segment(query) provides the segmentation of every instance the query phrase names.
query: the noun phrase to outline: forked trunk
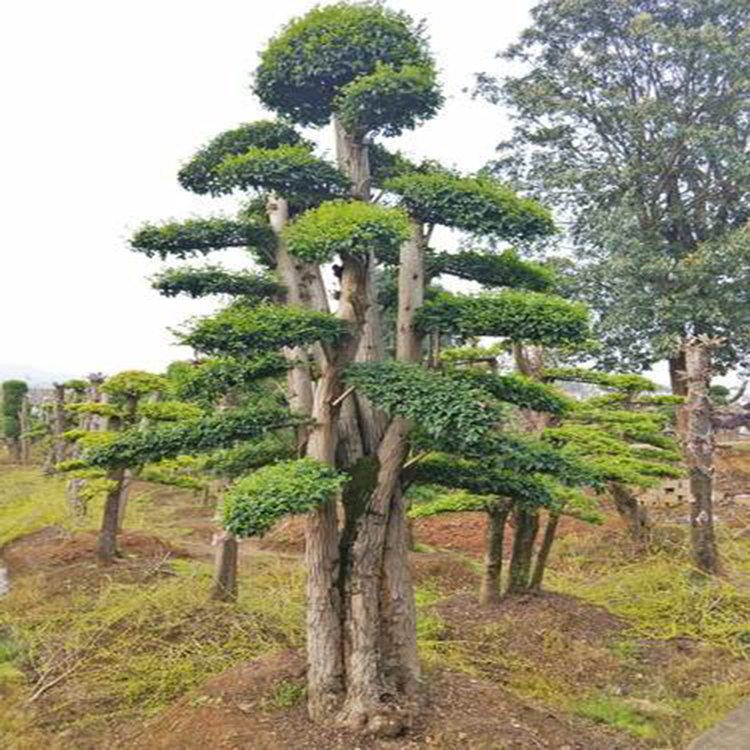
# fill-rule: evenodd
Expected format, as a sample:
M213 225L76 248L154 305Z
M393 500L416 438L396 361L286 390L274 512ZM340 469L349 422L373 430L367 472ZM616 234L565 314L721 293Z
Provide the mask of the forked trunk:
M551 550L555 539L560 517L559 513L550 513L546 525L542 543L538 552L530 585L530 589L537 592L541 590L543 579Z
M625 485L613 482L609 485L611 497L614 501L616 510L624 522L628 533L635 542L642 544L648 542L651 532L651 526L647 509L640 503L638 499Z
M535 541L539 530L539 516L537 511L523 508L516 508L514 515L515 529L507 590L508 594L527 592L530 588L530 581Z
M488 506L487 511L488 515L486 548L483 574L480 589L480 601L482 605L488 606L498 603L501 598L501 580L503 557L505 528L513 503L508 499L500 499Z
M690 516L692 552L695 564L701 571L711 574L718 574L720 566L714 530L712 497L714 472L713 463L714 441L711 403L708 395L711 370L711 342L698 338L688 342L686 346L686 365L688 389L686 451L692 499Z
M115 484L107 492L103 512L101 529L98 537L96 553L97 561L103 565L113 564L115 558L118 554L117 541L119 510L119 503L125 472L124 468L111 471L106 478Z
M235 602L238 596L238 543L236 537L229 533L223 533L215 542L217 547L216 552L214 578L210 593L210 599L214 601Z

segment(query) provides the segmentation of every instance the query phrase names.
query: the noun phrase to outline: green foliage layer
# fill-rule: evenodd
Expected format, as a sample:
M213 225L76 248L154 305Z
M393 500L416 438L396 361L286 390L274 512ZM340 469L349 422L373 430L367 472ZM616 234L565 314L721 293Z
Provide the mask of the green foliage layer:
M276 149L265 149L253 148L243 154L227 157L217 169L218 192L230 192L234 190L259 190L278 193L283 196L311 196L325 198L345 195L350 188L349 180L334 166L315 156L305 146L283 146Z
M261 536L269 530L284 516L307 513L322 504L335 498L346 480L346 476L338 473L332 468L310 458L304 458L263 467L233 485L225 496L223 512L223 525L226 530L240 537Z
M160 224L146 224L133 235L130 242L131 248L150 257L158 256L162 259L172 256L182 259L200 254L205 255L211 252L232 247L265 247L273 242L273 233L266 224L248 221L238 221L219 217L208 219L192 219L181 222L167 222Z
M264 303L254 307L241 304L234 304L213 316L200 320L190 332L181 336L181 342L209 355L227 355L235 357L246 357L287 347L302 346L319 341L328 343L336 341L347 335L349 330L346 324L330 314L289 306L278 306Z
M154 427L147 431L129 430L119 434L106 445L86 451L84 459L88 466L105 468L134 467L184 455L204 453L228 447L240 441L257 439L269 431L281 429L303 423L304 419L292 416L285 410L272 407L259 407L245 410L228 410L217 415L188 421L180 424Z
M285 146L297 146L304 145L311 149L312 144L307 144L291 125L280 121L258 121L242 125L219 135L198 151L196 155L180 169L178 176L179 182L185 189L200 194L219 194L225 188L217 173L217 169L228 156L237 156L245 153L252 149L276 149Z
M475 295L455 295L444 293L432 301L428 302L417 312L417 325L422 332L454 333L464 337L485 336L503 336L519 342L524 341L554 346L563 344L584 342L588 336L588 315L585 306L555 296L532 292L507 291L500 293L486 293Z
M208 266L200 268L170 268L159 273L152 281L152 287L160 292L163 296L172 297L183 294L193 298L222 294L260 300L278 297L283 291L283 286L266 274L261 274L246 272L231 272L219 266Z
M409 17L404 14L389 10L377 3L354 4L340 2L322 7L316 7L304 16L293 20L271 41L261 55L261 62L256 72L254 90L262 102L270 109L280 113L303 125L325 126L335 111L337 100L346 86L361 77L375 73L380 65L386 64L398 69L404 66L432 67L425 42Z
M3 430L2 433L4 437L13 440L17 440L20 436L21 432L20 421L20 413L23 401L28 391L28 386L24 381L16 380L3 381L2 388L2 415L3 419L2 426Z
M533 200L519 197L514 191L488 178L471 178L461 177L449 172L442 171L433 173L404 175L387 181L385 187L401 196L403 205L411 215L423 222L447 226L473 233L507 239L528 239L553 233L555 229L550 213Z
M411 236L408 218L400 211L358 201L348 202L326 202L318 208L307 212L290 225L285 232L290 252L302 260L318 263L330 262L336 255L361 254L377 251L396 254L402 243Z

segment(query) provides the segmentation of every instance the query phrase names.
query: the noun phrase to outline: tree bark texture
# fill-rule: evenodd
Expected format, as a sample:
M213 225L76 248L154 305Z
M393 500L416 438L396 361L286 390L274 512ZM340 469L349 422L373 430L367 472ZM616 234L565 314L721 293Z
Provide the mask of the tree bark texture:
M117 540L119 513L119 505L120 495L125 475L125 469L118 469L108 473L107 479L114 482L114 486L106 494L101 527L97 543L96 556L99 563L103 565L112 564L118 553Z
M636 496L629 490L627 486L620 483L612 482L609 486L610 494L614 502L616 510L625 523L628 532L632 539L640 544L645 543L650 539L651 526L647 509L643 507Z
M542 542L535 563L530 585L531 590L539 592L542 586L543 579L551 550L555 539L560 517L559 513L550 513L547 522Z
M687 367L686 354L684 350L668 360L669 373L671 389L673 395L687 398L688 394ZM688 428L688 409L687 404L681 406L677 406L675 411L676 417L676 427L678 439L684 442L687 436Z
M685 444L692 498L690 518L692 551L695 564L701 571L711 574L718 573L720 565L714 530L712 497L714 468L713 463L714 441L712 419L712 408L709 396L709 387L711 371L711 343L697 338L689 341L686 346L687 398L687 432Z
M521 593L529 591L535 541L539 530L539 513L535 510L517 507L514 513L515 529L507 590L507 594Z
M504 537L507 520L512 508L512 501L508 499L499 499L487 508L487 536L483 574L480 589L480 603L486 607L498 603L501 598L501 580L504 544Z
M215 542L217 547L216 551L214 576L209 598L214 601L235 602L238 596L238 542L234 534L224 533Z

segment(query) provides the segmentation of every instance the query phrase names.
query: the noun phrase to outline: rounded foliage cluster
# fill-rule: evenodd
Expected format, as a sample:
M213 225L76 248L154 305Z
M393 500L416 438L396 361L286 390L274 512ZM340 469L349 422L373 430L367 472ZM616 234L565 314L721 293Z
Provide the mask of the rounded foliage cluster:
M329 313L317 312L291 306L282 306L263 303L254 307L242 304L234 304L213 316L200 320L191 331L182 337L182 343L191 346L197 350L212 355L227 355L237 357L251 356L261 352L271 352L285 347L304 346L318 341L331 342L338 340L349 332L347 325Z
M422 34L407 15L384 8L381 4L372 2L354 4L340 2L322 7L316 7L304 16L293 20L271 41L261 55L261 61L255 75L254 91L267 107L303 125L325 126L335 111L338 98L346 86L360 78L374 73L382 63L398 70L405 66L432 67L432 61Z
M204 412L200 407L195 404L179 401L160 401L158 402L139 404L138 411L139 416L144 417L150 420L162 422L176 422L184 420L195 419L202 416Z
M486 293L475 295L454 295L446 293L427 303L417 313L417 325L422 332L438 331L442 333L453 333L464 337L485 336L507 337L515 341L525 341L553 346L584 342L589 336L588 314L585 306L548 294L512 290L499 293Z
M172 297L182 294L195 298L223 294L241 297L250 300L272 299L279 296L283 291L283 286L268 275L239 271L229 271L219 266L207 266L200 268L187 267L166 269L153 278L152 287L160 292L163 296Z
M117 401L132 398L137 399L150 394L165 390L169 382L162 376L142 371L130 370L121 372L108 378L102 386L102 391Z
M131 249L150 257L159 256L162 260L169 256L175 256L182 259L199 254L205 255L210 252L231 247L264 247L273 242L273 233L268 225L257 221L238 221L217 217L206 219L192 219L181 222L167 222L160 224L146 224L136 231L130 241Z
M358 201L333 201L307 212L287 227L285 235L291 253L302 260L317 263L330 262L336 255L343 256L354 254L364 255L371 251L394 253L410 235L409 221L404 212Z
M361 137L367 134L381 133L385 136L397 136L407 129L413 129L422 121L432 118L442 106L444 99L439 87L435 70L430 66L408 65L396 70L390 65L379 65L372 74L355 79L344 87L336 101L336 115L346 131Z
M315 196L332 197L346 194L350 186L349 180L334 166L312 154L308 148L300 146L283 146L275 149L252 148L241 155L228 156L217 169L217 193L227 193L236 189L274 192L284 196Z
M411 215L423 222L442 225L470 232L509 240L528 239L553 233L555 229L550 213L533 200L520 197L511 189L487 177L467 178L442 170L396 177L384 183L387 189L401 196L403 205Z
M345 476L338 473L331 467L309 458L305 458L267 466L240 480L228 491L224 501L223 524L226 530L240 537L262 536L281 519L286 516L306 513L335 498L346 480Z
M222 184L217 175L217 169L226 157L240 155L253 148L266 149L275 149L285 146L305 146L309 149L312 145L305 141L292 126L282 121L258 121L241 125L219 135L198 151L194 157L181 168L178 174L178 180L185 189L200 194L216 194L222 192Z

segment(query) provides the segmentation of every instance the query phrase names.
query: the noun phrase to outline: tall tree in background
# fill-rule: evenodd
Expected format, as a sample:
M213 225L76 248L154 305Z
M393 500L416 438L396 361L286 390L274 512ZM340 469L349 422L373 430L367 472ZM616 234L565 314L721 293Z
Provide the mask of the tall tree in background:
M674 394L686 395L684 342L692 335L723 336L725 344L715 352L716 364L725 368L740 363L750 350L750 253L746 242L725 247L723 239L750 219L750 108L750 40L746 0L575 0L546 0L532 9L533 25L500 58L523 66L525 72L505 77L479 75L479 93L508 107L517 122L512 139L502 144L494 169L555 206L570 223L570 236L579 260L575 270L577 293L598 312L597 333L604 346L600 362L608 367L644 368L659 360L668 359Z

